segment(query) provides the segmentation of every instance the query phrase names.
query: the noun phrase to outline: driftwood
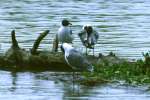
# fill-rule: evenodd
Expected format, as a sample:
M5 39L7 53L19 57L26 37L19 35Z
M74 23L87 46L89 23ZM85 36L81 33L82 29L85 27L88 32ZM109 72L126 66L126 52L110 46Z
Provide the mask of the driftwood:
M33 48L31 50L31 54L34 55L38 54L38 51L37 50L41 41L49 32L49 30L47 30L41 34L34 43L33 46Z
M15 36L15 32L14 29L11 33L12 41L12 45L5 54L6 55L0 55L0 70L13 71L48 71L73 71L67 64L64 59L64 56L62 52L55 52L57 51L56 48L58 48L54 45L58 43L56 37L54 40L53 47L52 51L46 52L48 51L37 51L38 48L41 41L49 32L48 30L47 30L40 34L40 35L35 41L31 50L30 51L26 51L25 49L20 48ZM96 57L88 55L87 58L92 64L95 64L102 61L104 59L104 60L108 58L115 59L117 58L113 56L110 57L110 56L103 57L105 56L100 55L100 57ZM102 57L103 59L101 59Z

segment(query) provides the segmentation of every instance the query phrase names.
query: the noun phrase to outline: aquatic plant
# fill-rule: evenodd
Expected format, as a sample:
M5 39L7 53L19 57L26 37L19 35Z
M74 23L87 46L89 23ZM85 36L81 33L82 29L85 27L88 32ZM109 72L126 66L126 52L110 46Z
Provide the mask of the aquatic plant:
M118 61L118 63L114 63L112 59L110 62L110 57L112 57L112 55L111 56L109 55L109 59L98 60L100 61L94 65L95 67L94 73L90 74L84 73L82 74L88 78L90 77L90 78L95 84L93 83L91 84L95 85L96 83L96 82L99 83L101 81L103 83L101 80L111 80L111 81L118 80L118 81L123 80L127 83L132 84L149 84L150 82L150 53L143 53L144 59L145 60L141 60L141 59L134 62L123 60L121 60L114 55L113 53L109 53L112 54L113 54L113 59L115 59L114 61ZM92 79L92 77L96 80L94 81ZM89 80L88 83L90 83ZM106 82L108 81L104 81Z

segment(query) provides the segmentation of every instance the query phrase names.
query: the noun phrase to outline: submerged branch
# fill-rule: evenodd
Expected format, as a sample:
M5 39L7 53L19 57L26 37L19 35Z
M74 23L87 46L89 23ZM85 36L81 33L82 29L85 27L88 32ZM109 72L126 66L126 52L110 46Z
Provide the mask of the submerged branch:
M45 36L49 33L49 30L47 30L45 31L39 35L39 36L35 41L31 50L31 54L33 55L38 54L37 50L40 44L40 43Z
M17 42L15 34L15 30L12 30L11 34L12 40L12 48L19 48L18 42Z

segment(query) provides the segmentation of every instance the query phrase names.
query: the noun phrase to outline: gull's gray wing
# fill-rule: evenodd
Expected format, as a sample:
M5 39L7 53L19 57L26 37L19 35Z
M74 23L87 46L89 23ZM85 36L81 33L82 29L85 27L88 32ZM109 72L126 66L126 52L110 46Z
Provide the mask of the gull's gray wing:
M82 32L78 33L78 35L82 43L84 44L85 41L87 36L86 37L87 33L84 31L80 31Z
M84 54L82 54L78 51L74 49L73 49L69 52L69 56L66 57L67 62L72 68L76 70L87 71L91 71L92 67L91 69L92 66L89 62L83 55Z
M81 31L78 35L82 43L85 47L88 47L88 43L89 45L87 38L87 33L85 31Z
M93 29L93 33L91 35L91 40L90 38L91 41L89 45L91 45L91 46L96 44L98 40L99 36L98 32L94 30Z
M93 32L87 40L87 35L86 37L87 33L84 31L82 31L78 34L80 39L82 43L85 47L93 49L95 44L97 43L99 36L98 32L94 30L93 31Z
M96 40L98 40L99 36L98 32L94 30Z

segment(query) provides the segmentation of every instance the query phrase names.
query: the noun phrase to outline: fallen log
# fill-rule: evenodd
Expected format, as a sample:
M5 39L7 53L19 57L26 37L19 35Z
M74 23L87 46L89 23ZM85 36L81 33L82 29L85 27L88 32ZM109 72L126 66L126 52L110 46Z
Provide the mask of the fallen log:
M0 56L0 70L13 71L73 71L67 64L64 59L63 53L61 52L53 52L56 51L52 49L52 51L37 51L38 48L40 43L45 36L50 32L47 30L40 34L40 35L35 41L31 50L32 51L27 51L24 49L20 48L17 40L16 39L15 33L14 29L11 33L12 41L12 45L5 54ZM107 59L111 57L112 58L115 60L119 61L118 58L111 54L108 56L102 56L102 55L98 57L88 55L87 58L92 64L95 64L102 61ZM53 47L55 47L54 45Z
M1 54L0 59L0 68L1 70L14 71L40 71L57 70L71 70L70 67L68 67L63 58L63 54L61 53L48 52L44 51L44 52L37 51L39 45L41 41L49 32L48 30L47 30L40 34L40 35L36 40L34 43L33 47L32 47L31 51L27 51L24 49L20 48L17 40L16 39L15 33L14 29L11 33L12 40L12 44L10 48L7 51L3 57Z

